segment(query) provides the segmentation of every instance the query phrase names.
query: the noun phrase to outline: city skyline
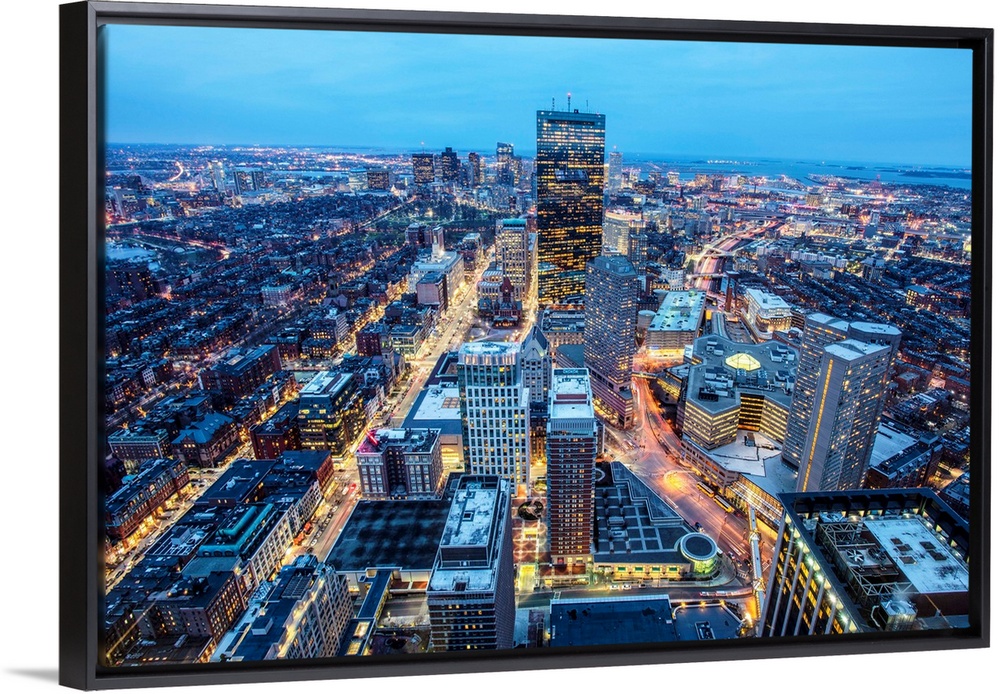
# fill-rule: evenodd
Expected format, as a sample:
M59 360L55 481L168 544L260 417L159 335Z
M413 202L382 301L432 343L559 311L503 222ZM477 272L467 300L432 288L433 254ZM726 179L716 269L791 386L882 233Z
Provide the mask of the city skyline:
M532 152L532 111L567 107L567 92L572 94L572 107L608 115L607 146L631 154L690 155L968 167L971 155L971 52L963 50L848 46L801 46L529 37L501 37L122 26L105 27L108 56L106 133L108 142L348 147L421 148L490 151L497 140L513 143L517 153ZM256 63L232 68L231 59L249 35L258 47ZM172 51L148 51L150 45L172 46Z
M108 559L105 584L108 662L118 667L160 661L187 662L488 649L699 640L707 624L715 639L756 638L779 634L962 627L968 617L968 557L920 524L826 522L811 538L830 552L824 574L850 585L859 552L899 550L877 569L904 592L888 601L833 591L821 612L794 616L774 591L796 578L773 561L789 542L795 503L847 489L875 510L937 497L927 516L946 523L951 537L967 536L970 494L970 199L963 190L930 182L865 181L831 172L807 176L722 174L707 167L681 173L641 162L613 185L591 154L604 126L582 133L548 124L588 116L542 111L540 133L565 151L532 169L441 152L418 183L408 155L334 155L301 149L242 151L237 148L160 147L107 150L105 399ZM545 267L541 235L577 227L583 207L595 209L600 254L588 262L583 294L566 303L544 300L535 290ZM621 635L601 627L611 615L632 615L639 631ZM947 560L947 581L906 585ZM942 616L927 607L940 587L951 602ZM561 195L546 202L546 175ZM762 627L766 607L780 618ZM569 251L586 249L571 232Z
M104 163L106 507L105 654L111 666L328 655L351 656L755 638L790 633L964 628L969 621L969 556L951 541L967 537L971 494L971 360L973 206L969 171L839 166L773 159L787 149L826 147L879 161L904 145L926 161L971 142L960 52L833 47L304 32L255 34L254 62L231 69L238 30L107 29L109 140L124 119L139 131L197 133L196 145L106 146ZM831 592L820 611L793 610L781 596L803 570L853 585L857 577L892 580L894 595ZM763 161L649 159L627 153L676 145L759 148ZM276 141L310 133L354 143L346 148L212 145L210 133L259 132ZM794 518L830 492L845 492L887 522ZM804 527L822 559L782 569ZM923 512L948 532L938 538L915 519L895 523L900 508ZM917 581L946 561L949 574L938 582ZM556 72L572 96L544 82ZM930 607L943 590L948 611Z

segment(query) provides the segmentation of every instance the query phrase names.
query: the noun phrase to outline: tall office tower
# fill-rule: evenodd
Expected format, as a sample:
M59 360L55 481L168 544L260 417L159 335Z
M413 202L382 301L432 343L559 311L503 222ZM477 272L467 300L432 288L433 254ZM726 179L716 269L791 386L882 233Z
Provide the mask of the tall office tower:
M467 470L474 474L500 475L511 482L511 492L526 493L529 480L530 466L529 390L524 384L520 360L520 347L518 343L479 342L463 344L459 351L457 370L463 428L463 443Z
M810 412L810 419L797 485L798 491L828 491L860 488L865 476L880 417L884 396L884 383L892 358L892 352L889 346L848 339L825 346L820 365L817 394Z
M217 160L209 162L209 169L214 189L221 193L226 193L226 177L222 161Z
M244 167L233 169L233 174L234 188L237 195L260 190L267 186L263 169Z
M334 568L311 555L301 555L292 563L283 567L268 594L221 643L212 659L230 662L329 657L336 656L354 612L346 578L338 574Z
M595 463L598 451L598 427L593 406L590 380L587 369L554 369L549 396L549 414L546 433L548 524L547 528L552 562L558 564L586 563L591 557L594 520Z
M862 322L849 322L818 313L806 316L802 339L794 393L789 415L787 432L782 451L783 460L801 471L806 461L808 433L818 396L817 392L822 389L821 368L826 346L849 339L877 345L884 345L890 348L889 360L880 386L870 395L878 401L877 413L870 425L872 438L877 430L879 420L892 365L899 347L901 336L900 330L890 325Z
M459 480L442 534L426 593L431 627L431 648L435 651L456 651L512 648L515 616L513 541L510 505L511 486L508 480L493 475L464 475Z
M605 115L567 111L537 111L537 147L536 170L538 235L538 295L540 305L563 304L570 297L583 295L587 262L600 255L602 243L605 127Z
M621 190L623 178L622 175L622 166L623 160L622 153L614 149L609 155L609 161L608 184L610 194L616 194Z
M888 489L778 495L783 512L758 630L760 637L937 629L969 625L969 526L930 489Z
M584 364L590 369L593 392L598 412L617 427L631 428L633 421L631 388L632 362L636 347L635 339L638 297L638 275L627 258L619 255L597 257L587 263L584 338Z
M514 185L514 149L512 144L506 143L498 142L496 148L496 166L497 164L496 180L498 184L507 185Z
M529 241L527 227L527 219L505 219L498 221L496 231L496 257L503 275L510 279L514 289L514 299L519 300L525 300L530 277Z
M438 498L443 480L443 469L440 440L441 429L411 429L398 428L370 430L357 448L356 456L363 497L367 499L427 499Z
M529 402L534 403L544 403L547 407L551 381L552 363L552 356L548 341L540 326L537 322L523 340L521 347L521 353L522 375L525 385L529 390Z
M815 398L823 350L826 345L846 339L849 326L848 322L818 313L806 316L799 355L799 362L786 436L782 450L782 458L794 467L800 469L813 402Z
M412 161L414 176L414 183L418 185L424 185L433 183L435 179L434 164L434 155L430 153L414 153L412 156Z
M648 247L648 237L646 231L647 226L645 221L641 220L635 220L629 224L628 237L627 241L628 249L627 255L637 272L642 272L645 267Z
M459 164L458 154L449 147L447 147L441 154L441 177L443 182L456 182L459 180L461 168Z
M468 159L471 170L471 185L478 186L482 184L484 180L482 162L482 157L476 152L469 152Z

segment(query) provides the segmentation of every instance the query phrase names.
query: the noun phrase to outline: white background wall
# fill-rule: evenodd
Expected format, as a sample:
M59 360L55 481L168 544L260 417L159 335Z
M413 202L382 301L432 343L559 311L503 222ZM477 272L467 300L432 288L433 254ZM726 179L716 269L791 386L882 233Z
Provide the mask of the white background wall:
M4 692L55 691L57 662L57 462L56 407L58 392L57 357L58 21L57 0L19 0L4 7L2 50L3 142L0 170L3 213L0 217L0 286L4 377L0 384L0 434L6 446L0 452L3 475L0 524L2 590L0 594L0 635L3 657L0 679ZM350 682L318 682L272 685L243 685L247 691L309 693L347 687L376 694L404 691L543 691L566 687L592 691L783 691L825 692L899 690L938 692L986 691L996 683L996 655L990 650L629 667L380 679ZM637 0L559 2L555 0L358 0L339 3L320 0L248 0L241 4L419 9L815 22L997 27L999 12L990 0L950 0L943 2L848 0L821 2L719 0L703 3L672 3ZM220 691L196 686L185 691Z

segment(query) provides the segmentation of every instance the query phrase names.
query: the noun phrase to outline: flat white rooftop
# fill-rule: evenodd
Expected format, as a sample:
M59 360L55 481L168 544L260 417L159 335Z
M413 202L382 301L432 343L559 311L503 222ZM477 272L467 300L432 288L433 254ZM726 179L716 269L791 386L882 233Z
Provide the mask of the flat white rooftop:
M337 392L346 382L352 378L350 374L321 371L299 392L303 396L328 394Z
M781 452L781 446L760 433L739 429L737 433L736 440L730 443L708 451L699 447L703 453L727 470L750 476L765 477L767 473L767 464L770 460L780 458ZM755 445L749 446L744 443L745 437L753 436Z
M753 299L761 309L774 310L782 309L785 310L790 310L789 304L781 297L759 289L751 288L745 290L747 296Z
M827 353L838 357L846 361L853 361L864 358L885 348L884 346L871 343L865 343L855 340L848 339L828 345L824 348Z
M950 549L927 527L922 519L914 518L867 516L864 525L871 532L918 593L928 594L969 591L969 573L967 565L952 554Z
M415 412L412 412L409 418L416 422L427 420L461 420L460 403L460 388L456 387L434 387L428 388Z
M550 419L575 419L594 418L591 386L588 369L554 369L550 389Z
M649 329L651 331L695 331L700 324L706 297L706 292L688 291L667 291L664 299L652 320Z
M488 543L490 527L494 521L493 509L495 505L498 491L494 488L481 488L462 488L457 491L453 500L445 526L440 544L444 547L453 546L484 546Z
M870 467L874 467L917 443L917 439L884 423L879 425L870 460Z

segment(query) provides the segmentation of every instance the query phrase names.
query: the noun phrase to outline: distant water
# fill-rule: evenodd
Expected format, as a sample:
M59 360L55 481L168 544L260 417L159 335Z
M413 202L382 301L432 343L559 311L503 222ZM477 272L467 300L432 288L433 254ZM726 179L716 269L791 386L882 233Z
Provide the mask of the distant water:
M763 159L723 162L694 158L665 158L661 155L630 155L626 152L623 157L625 167L645 164L655 166L664 172L677 171L683 180L690 180L698 173L740 174L773 178L784 175L808 185L815 184L809 177L815 175L826 175L871 181L877 178L883 182L907 185L931 185L948 186L967 190L971 189L971 170L951 167L917 167L902 165L874 163L814 162L796 160L777 160Z

